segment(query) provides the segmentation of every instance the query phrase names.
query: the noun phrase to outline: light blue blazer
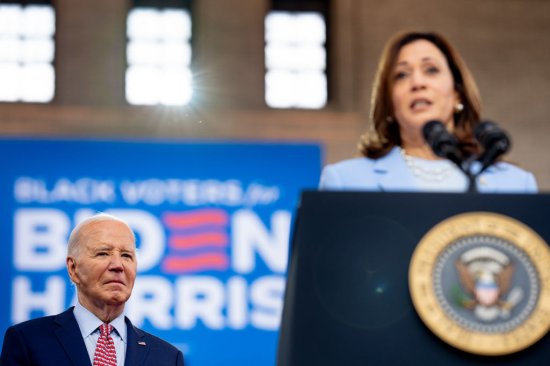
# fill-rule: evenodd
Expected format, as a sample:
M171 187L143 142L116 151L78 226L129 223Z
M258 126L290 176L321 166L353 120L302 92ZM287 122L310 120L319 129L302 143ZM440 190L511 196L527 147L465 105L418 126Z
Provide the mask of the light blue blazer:
M379 159L359 158L352 159L326 166L323 170L320 181L320 189L329 190L358 190L381 191L419 191L414 182L414 177L401 155L398 148L393 148L387 155ZM538 189L536 181L533 174L509 163L500 162L490 167L477 178L478 191L485 193L536 193Z

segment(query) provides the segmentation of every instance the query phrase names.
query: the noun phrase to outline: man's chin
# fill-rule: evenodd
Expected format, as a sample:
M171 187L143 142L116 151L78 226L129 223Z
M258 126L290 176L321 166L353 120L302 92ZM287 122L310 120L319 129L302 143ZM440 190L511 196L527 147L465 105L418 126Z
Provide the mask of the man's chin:
M129 294L115 293L109 295L106 302L109 305L113 305L115 306L122 305L126 303L130 296Z

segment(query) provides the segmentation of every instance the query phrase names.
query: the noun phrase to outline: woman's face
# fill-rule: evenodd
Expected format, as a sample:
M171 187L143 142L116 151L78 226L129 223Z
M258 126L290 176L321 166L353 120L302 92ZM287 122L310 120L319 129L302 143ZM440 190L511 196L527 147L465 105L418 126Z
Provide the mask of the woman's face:
M392 99L395 118L398 122L402 139L404 143L412 141L422 137L422 128L427 121L434 120L439 120L446 125L448 129L452 131L454 106L459 102L458 94L454 88L454 81L446 59L442 52L431 42L421 39L410 43L402 47L398 55L392 76Z

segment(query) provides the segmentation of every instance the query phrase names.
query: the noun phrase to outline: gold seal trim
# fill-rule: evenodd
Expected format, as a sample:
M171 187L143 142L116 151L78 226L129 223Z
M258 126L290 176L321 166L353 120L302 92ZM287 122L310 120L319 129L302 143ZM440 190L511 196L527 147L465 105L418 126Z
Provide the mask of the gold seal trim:
M412 256L409 268L409 288L414 306L421 319L432 332L445 342L461 350L475 354L493 356L510 354L526 348L535 343L545 335L550 328L550 249L545 241L534 231L524 224L507 216L486 212L473 212L453 216L434 226L420 241ZM487 333L472 331L463 327L447 314L437 299L434 284L434 267L439 257L449 245L461 238L481 235L492 236L505 240L524 252L534 266L539 278L539 296L533 311L521 324L511 331L498 333Z

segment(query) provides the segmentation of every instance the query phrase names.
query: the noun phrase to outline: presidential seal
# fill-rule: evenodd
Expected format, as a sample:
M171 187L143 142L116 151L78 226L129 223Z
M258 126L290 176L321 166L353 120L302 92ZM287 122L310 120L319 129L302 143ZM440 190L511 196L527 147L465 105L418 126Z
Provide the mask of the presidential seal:
M533 344L545 335L550 328L550 249L545 241L534 231L519 221L499 214L483 212L472 212L458 215L445 220L433 227L421 240L413 254L409 269L409 287L415 309L427 327L441 339L456 348L479 355L504 355L519 351Z

